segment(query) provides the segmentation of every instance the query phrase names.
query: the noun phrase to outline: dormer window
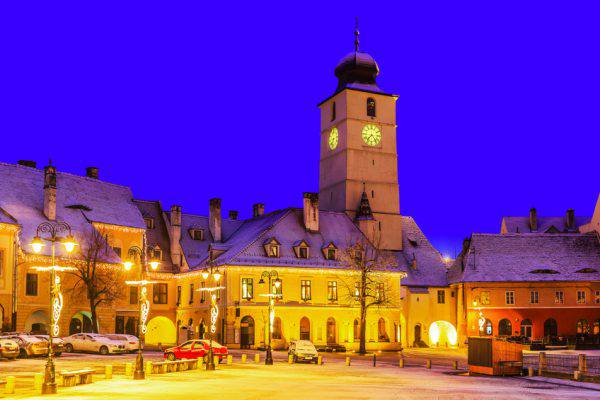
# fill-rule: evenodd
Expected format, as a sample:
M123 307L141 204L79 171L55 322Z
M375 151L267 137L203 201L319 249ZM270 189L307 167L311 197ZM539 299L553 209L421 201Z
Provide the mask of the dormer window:
M190 236L193 239L191 240L203 241L204 239L204 229L194 229L194 228L189 230Z
M323 256L324 254L325 259L330 260L336 260L337 258L337 248L333 242L330 242L330 243L322 248Z
M144 219L146 226L147 229L154 229L155 226L154 219L150 217L144 217Z
M266 240L263 245L266 253L268 257L277 258L281 257L280 256L280 244L275 238L271 238L267 240Z
M157 245L156 246L148 248L148 255L150 259L162 260L162 252L161 248Z
M577 270L576 273L594 273L599 272L596 269L587 267L589 268L585 268Z
M367 116L372 117L376 117L376 103L374 99L372 98L368 98L367 101L366 105L367 107Z
M300 241L295 243L293 247L297 258L308 259L309 257L309 246L307 242L303 240Z

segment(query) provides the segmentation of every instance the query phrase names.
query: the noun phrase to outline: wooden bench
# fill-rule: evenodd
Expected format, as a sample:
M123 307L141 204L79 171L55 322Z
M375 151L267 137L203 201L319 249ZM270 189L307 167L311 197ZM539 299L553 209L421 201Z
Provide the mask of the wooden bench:
M92 383L92 376L95 371L91 369L83 369L85 370L67 371L61 371L60 374L63 379L63 386L67 387L79 385Z

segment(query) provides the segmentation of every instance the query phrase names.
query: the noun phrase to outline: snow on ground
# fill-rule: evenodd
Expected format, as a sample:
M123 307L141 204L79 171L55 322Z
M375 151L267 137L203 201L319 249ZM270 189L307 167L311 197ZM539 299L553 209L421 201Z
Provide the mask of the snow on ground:
M99 399L189 399L200 398L229 399L408 399L583 399L600 398L600 391L565 386L543 381L539 382L518 378L476 377L455 374L448 367L435 367L431 370L416 366L402 369L389 365L374 367L364 364L356 364L349 367L342 362L331 362L321 366L300 364L292 365L279 361L273 366L252 363L242 364L238 362L231 366L219 366L217 371L196 370L149 376L146 381L136 381L119 376L112 380L102 380L99 376L93 384L69 388L59 388L59 394L51 398L76 400ZM23 391L19 398L37 399L48 398L40 396L28 396Z

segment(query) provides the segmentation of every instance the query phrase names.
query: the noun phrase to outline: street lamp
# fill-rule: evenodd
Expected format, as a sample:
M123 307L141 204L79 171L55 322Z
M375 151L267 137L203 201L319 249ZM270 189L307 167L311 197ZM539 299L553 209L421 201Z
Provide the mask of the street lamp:
M63 303L63 297L60 291L60 278L56 273L60 271L73 270L76 268L68 267L61 267L56 264L55 255L56 251L55 247L56 243L62 243L67 253L71 253L77 244L71 232L71 227L65 222L43 222L37 228L36 235L33 239L30 244L35 253L40 253L45 245L45 241L50 243L51 247L51 266L47 267L33 267L39 271L50 271L50 294L51 320L49 336L49 345L44 377L44 381L42 387L42 394L53 394L57 393L57 386L55 378L55 367L53 357L54 353L53 348L53 337L59 336L59 321ZM59 233L68 233L65 237L61 237ZM50 237L42 237L42 234L48 234Z
M282 296L276 292L281 286L281 279L279 279L277 271L273 270L271 271L263 271L259 284L264 284L265 282L264 278L268 278L268 288L269 292L265 295L268 297L268 309L269 317L267 341L267 347L266 352L265 365L273 365L272 350L271 343L274 318L274 299Z
M206 365L206 370L215 370L215 368L212 342L216 331L216 325L218 318L217 292L225 287L219 286L218 285L222 275L218 268L213 269L212 264L208 269L204 269L201 274L205 281L212 277L216 286L200 288L198 291L204 291L209 292L211 301L210 321L211 323L210 327L209 348L208 359Z
M137 246L133 246L128 251L128 258L123 263L125 270L129 271L136 264L138 259L140 260L138 271L138 281L126 281L127 285L140 287L138 296L139 314L139 334L138 347L134 373L134 380L141 380L145 379L143 353L143 343L146 331L146 323L149 313L150 303L147 297L147 290L146 285L154 282L147 280L148 266L154 271L159 267L159 261L153 258L148 262L146 262L146 251ZM146 247L144 237L144 248Z

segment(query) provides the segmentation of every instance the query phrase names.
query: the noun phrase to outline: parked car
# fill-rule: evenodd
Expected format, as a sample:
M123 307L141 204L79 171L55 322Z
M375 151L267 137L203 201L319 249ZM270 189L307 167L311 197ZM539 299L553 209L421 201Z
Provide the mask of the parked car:
M18 343L12 339L1 338L0 341L0 357L9 359L14 360L19 356L20 351Z
M319 345L315 346L318 352L346 352L346 350L345 346L337 344L329 344L325 345Z
M126 351L132 353L137 352L139 344L139 340L136 336L125 334L107 334L105 336L112 340L122 342L125 346Z
M313 343L307 340L295 340L290 343L288 351L288 355L293 356L294 363L302 361L313 363L311 362L317 363L318 357L318 353Z
M210 341L205 339L198 339L196 340L190 340L178 346L172 347L164 350L164 358L172 361L178 359L196 359L202 357L207 360L210 347ZM228 348L212 340L213 355L218 357L220 363L228 354Z
M13 340L18 344L19 348L19 356L23 358L38 356L43 356L47 355L48 351L48 342L33 335L22 333L12 333L10 334L6 334L1 337L1 339L9 339Z
M63 338L64 342L64 351L69 352L86 352L97 353L103 355L128 352L127 351L124 344L120 341L113 340L104 335L92 333L77 333Z
M57 337L53 337L52 340L53 354L56 356L60 356L64 350L64 343L63 339ZM47 335L39 335L37 334L33 336L35 336L47 342L49 342L49 336Z

